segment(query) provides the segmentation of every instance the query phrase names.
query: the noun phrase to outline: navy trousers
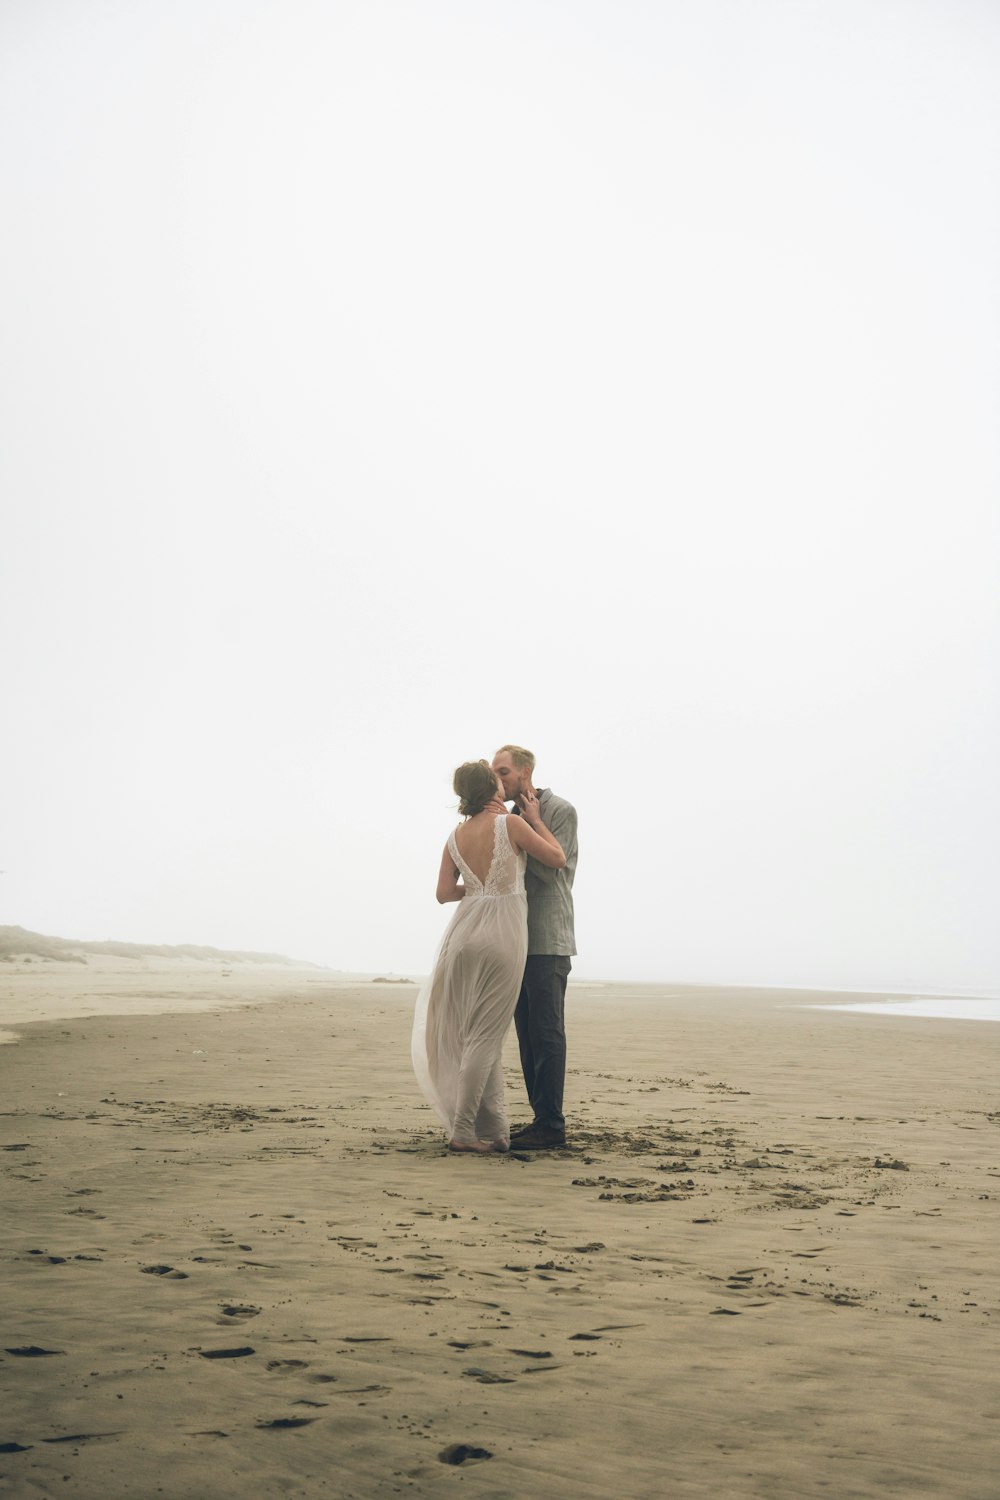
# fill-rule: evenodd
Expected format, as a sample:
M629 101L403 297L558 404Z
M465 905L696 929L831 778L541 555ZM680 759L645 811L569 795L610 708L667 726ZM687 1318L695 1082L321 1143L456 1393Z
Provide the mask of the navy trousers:
M563 1102L566 1062L566 1044L564 1018L565 993L571 966L570 957L558 955L528 955L514 1019L519 1043L521 1066L535 1123L545 1128L560 1131L565 1129Z

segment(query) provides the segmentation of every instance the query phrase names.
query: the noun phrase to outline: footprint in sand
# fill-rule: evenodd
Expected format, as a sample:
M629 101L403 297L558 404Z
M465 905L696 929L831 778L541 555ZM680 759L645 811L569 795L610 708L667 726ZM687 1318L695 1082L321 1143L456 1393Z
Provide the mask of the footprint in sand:
M105 1432L80 1433L50 1438L45 1438L40 1441L46 1444L60 1444L77 1443L105 1438L115 1437L121 1435L121 1430Z
M254 1423L255 1427L259 1430L279 1430L300 1428L310 1424L317 1419L309 1417L299 1418L280 1418L269 1421Z
M463 1443L457 1443L448 1446L438 1454L439 1461L451 1465L459 1465L471 1460L485 1460L493 1456L490 1450Z
M754 1273L732 1273L726 1282L727 1289L732 1290L741 1290L753 1288L754 1280Z
M298 1370L308 1368L308 1362L297 1359L275 1359L267 1362L266 1368L268 1371L287 1370Z
M240 1321L252 1318L260 1314L261 1309L252 1305L227 1304L222 1306L221 1313L225 1318Z
M48 1349L38 1346L30 1345L18 1347L6 1347L5 1352L13 1356L34 1358L39 1357L48 1357L64 1355L66 1351Z
M144 1274L156 1275L156 1276L167 1279L188 1279L188 1274L177 1270L173 1267L169 1265L150 1265L139 1267L140 1271Z

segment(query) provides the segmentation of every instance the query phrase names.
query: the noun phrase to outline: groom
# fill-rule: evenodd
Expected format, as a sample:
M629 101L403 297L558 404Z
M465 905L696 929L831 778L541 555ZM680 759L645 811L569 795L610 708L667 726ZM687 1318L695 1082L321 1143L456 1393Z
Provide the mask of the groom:
M533 1123L511 1133L511 1148L523 1150L553 1149L566 1145L563 1099L566 1059L564 1002L571 957L576 954L572 889L577 857L577 813L573 806L546 788L536 791L541 818L560 843L566 856L566 866L558 870L548 869L529 856L525 876L528 913L528 954L515 1017L523 1075L534 1116ZM505 800L514 802L519 813L521 795L533 788L534 754L518 745L506 745L497 752L491 766L503 784Z

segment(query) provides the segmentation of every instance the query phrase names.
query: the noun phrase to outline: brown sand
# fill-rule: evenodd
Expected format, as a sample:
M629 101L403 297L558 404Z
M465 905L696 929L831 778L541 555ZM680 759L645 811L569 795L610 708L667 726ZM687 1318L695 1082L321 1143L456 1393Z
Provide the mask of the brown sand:
M989 1023L909 1020L795 1008L796 995L743 991L570 986L572 1150L525 1157L451 1157L413 1082L407 1057L413 988L319 982L300 971L251 977L239 969L225 983L287 998L222 1012L96 1017L16 1028L22 1039L0 1050L3 1198L0 1495L202 1500L218 1497L450 1495L565 1500L930 1496L994 1500L1000 1491L1000 1092L995 1081L999 1028ZM141 980L177 1008L218 995L218 980L173 972ZM508 1077L515 1118L524 1118L513 1044Z

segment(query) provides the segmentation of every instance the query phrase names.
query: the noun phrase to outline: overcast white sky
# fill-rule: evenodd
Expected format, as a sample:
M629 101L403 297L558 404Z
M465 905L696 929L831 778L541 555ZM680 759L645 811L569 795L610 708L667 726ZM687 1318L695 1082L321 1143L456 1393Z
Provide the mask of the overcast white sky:
M0 11L0 367L4 764L1 920L60 935L265 948L357 971L426 972L449 911L433 901L437 862L454 815L452 768L513 738L536 750L539 777L579 807L578 977L978 990L998 988L1000 528L1000 7L988 0L603 0L148 0L5 0Z

